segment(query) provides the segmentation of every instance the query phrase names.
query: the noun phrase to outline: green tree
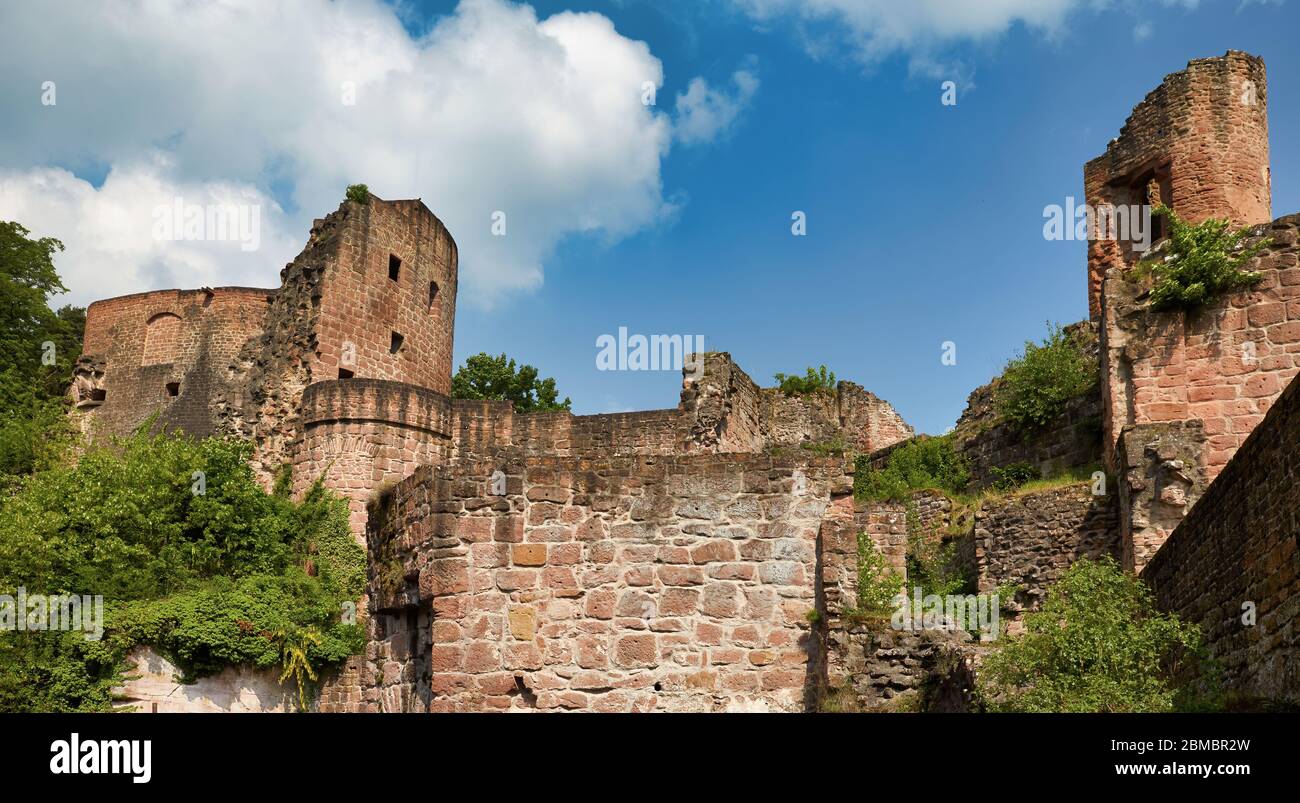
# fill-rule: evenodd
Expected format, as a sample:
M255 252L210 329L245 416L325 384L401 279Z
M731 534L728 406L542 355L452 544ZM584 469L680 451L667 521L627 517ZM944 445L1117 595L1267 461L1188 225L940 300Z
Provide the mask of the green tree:
M49 296L66 291L55 270L53 256L64 247L54 238L33 239L26 228L15 222L0 221L0 496L15 486L23 476L54 463L71 436L60 400L70 383L72 366L80 351L85 318L84 308L66 306L55 312L48 307Z
M75 464L60 464L31 476L0 510L0 594L14 594L20 586L31 594L100 594L105 598L105 634L101 641L87 641L81 633L0 631L0 711L104 710L111 706L110 688L120 682L123 657L136 644L149 644L173 659L190 677L213 673L228 665L280 666L296 681L311 677L316 666L338 662L364 648L363 630L344 615L365 589L365 554L349 532L347 503L317 483L299 502L264 492L249 467L250 443L223 439L198 440L174 434L149 435L144 429L128 439L89 448Z
M504 354L497 356L481 353L468 358L452 379L452 394L453 398L503 400L512 402L517 412L567 411L571 409L571 400L567 397L559 402L555 379L551 378L539 380L537 368L526 364L516 367L515 361Z
M1025 634L1005 641L984 661L980 673L981 692L992 710L1031 712L1155 712L1172 710L1180 692L1188 689L1186 670L1200 660L1202 649L1200 629L1156 609L1149 589L1138 578L1124 573L1110 557L1094 561L1084 559L1074 564L1050 590L1041 610L1025 615Z
M1047 336L1040 345L1027 340L1022 354L1011 360L1006 367L997 388L995 402L999 412L1023 432L1029 432L1048 425L1062 413L1067 402L1093 388L1098 380L1098 364L1085 353L1081 343L1058 325L1049 323Z
M1169 245L1141 265L1142 272L1149 272L1155 279L1149 298L1149 306L1154 310L1180 309L1194 311L1223 294L1257 283L1261 277L1258 272L1246 271L1241 268L1271 243L1268 237L1245 247L1244 242L1249 233L1249 228L1232 229L1228 220L1211 218L1195 225L1188 224L1167 206L1160 205L1153 212L1168 219L1170 226Z

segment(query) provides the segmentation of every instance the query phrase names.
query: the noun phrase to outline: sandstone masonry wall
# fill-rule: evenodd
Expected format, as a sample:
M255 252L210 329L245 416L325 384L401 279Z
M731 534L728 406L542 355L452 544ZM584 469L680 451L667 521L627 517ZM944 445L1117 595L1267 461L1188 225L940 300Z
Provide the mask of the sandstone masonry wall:
M1283 389L1300 370L1300 216L1291 215L1254 229L1253 238L1271 237L1273 243L1246 267L1263 275L1258 285L1219 299L1194 316L1179 312L1150 312L1141 288L1115 269L1105 281L1102 326L1104 426L1107 451L1125 484L1135 488L1154 475L1144 459L1119 443L1126 430L1160 424L1197 423L1203 443L1196 452L1179 452L1180 471L1184 495L1163 500L1182 510L1215 478L1266 414ZM1137 570L1178 521L1169 509L1154 509L1137 494L1138 507L1125 507L1126 530L1143 543L1127 547Z
M513 463L473 462L422 468L375 504L371 512L370 546L376 574L371 591L376 611L402 610L426 602L432 610L431 710L442 711L513 710L803 710L815 683L816 645L810 637L808 612L816 606L817 535L833 493L846 500L850 484L840 460L807 461L749 455L583 459L521 457ZM489 495L489 477L502 467L507 478L504 497Z
M1213 658L1220 664L1228 688L1246 696L1300 702L1300 630L1296 629L1300 605L1300 551L1296 535L1300 530L1300 384L1292 382L1231 460L1149 562L1140 576L1151 586L1159 606L1201 626ZM1256 618L1254 625L1243 624L1244 605L1251 602Z
M307 387L302 396L303 436L295 449L294 492L301 495L318 479L323 477L325 485L349 499L353 532L359 535L365 533L366 505L377 489L395 484L411 474L418 466L442 463L450 447L450 401L444 396L427 389L403 383L380 380L353 379L318 382Z
M93 433L126 434L157 413L159 426L179 428L202 437L217 431L219 424L208 402L211 396L223 392L227 381L225 369L246 341L260 332L272 291L244 288L217 288L191 291L169 290L137 294L92 303L88 308L82 359L78 366L78 380L73 387L74 404L86 417L85 425ZM98 376L89 376L88 365L94 365Z

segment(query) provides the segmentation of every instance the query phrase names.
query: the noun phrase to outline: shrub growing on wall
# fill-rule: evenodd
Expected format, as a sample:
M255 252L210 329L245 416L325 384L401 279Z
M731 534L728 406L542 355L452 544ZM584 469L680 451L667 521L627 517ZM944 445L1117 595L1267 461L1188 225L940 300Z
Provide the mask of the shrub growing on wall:
M869 456L860 456L856 459L854 483L855 496L860 499L877 501L882 500L906 501L913 490L936 489L952 494L960 493L969 482L969 472L964 461L954 448L951 435L935 437L920 436L891 451L884 469L872 469Z
M1009 362L998 386L996 401L998 412L1023 432L1029 432L1047 425L1057 418L1070 400L1090 390L1098 382L1098 364L1085 353L1081 343L1057 325L1048 323L1048 336L1039 344L1027 340L1023 353Z
M825 393L833 393L836 387L837 381L834 373L828 371L827 366L823 364L817 369L808 366L804 375L777 373L773 376L780 390L787 395L807 395L820 392Z
M1154 210L1155 214L1166 217L1170 225L1169 243L1161 252L1140 264L1140 276L1149 273L1155 280L1149 296L1149 305L1154 310L1183 310L1194 311L1226 293L1255 284L1261 279L1258 272L1246 271L1241 268L1272 242L1267 238L1246 247L1243 243L1250 229L1231 229L1228 220L1210 218L1197 225L1186 224L1170 207L1161 205Z
M1111 558L1094 561L1084 559L1071 566L1049 593L1041 610L1025 615L1025 634L1000 642L997 650L985 658L980 671L981 691L989 708L1004 711L1035 712L1156 712L1172 710L1184 687L1185 669L1200 658L1201 634L1197 627L1156 609L1150 590L1138 578L1125 574Z

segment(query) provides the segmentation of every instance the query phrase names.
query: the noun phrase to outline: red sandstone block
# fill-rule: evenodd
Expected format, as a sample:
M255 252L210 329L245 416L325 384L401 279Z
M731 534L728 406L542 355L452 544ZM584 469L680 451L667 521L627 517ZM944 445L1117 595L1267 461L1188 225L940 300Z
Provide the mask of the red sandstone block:
M491 642L481 641L475 641L467 646L464 654L463 671L473 674L478 674L497 671L501 668L501 656L495 645Z
M757 626L751 625L743 625L733 629L731 635L731 642L737 646L748 647L758 647L762 642Z
M734 580L753 581L757 575L757 570L753 564L743 563L729 563L727 564L710 565L706 570L710 578L721 580Z
M722 684L725 689L733 691L758 691L760 687L760 677L757 671L734 671L722 673Z
M690 552L686 547L662 546L658 548L657 558L658 562L669 564L686 564L691 562Z
M459 672L463 663L464 653L461 647L454 645L434 645L431 649L431 667L434 672Z
M536 588L538 581L538 572L533 569L516 569L512 570L499 570L496 575L497 586L503 591L512 591Z
M1187 419L1187 409L1185 404L1173 402L1150 403L1140 410L1140 414L1144 414L1146 419L1151 422L1174 421Z
M1268 328L1267 333L1267 337L1272 343L1281 344L1300 342L1300 321L1289 321Z
M697 612L700 594L697 590L685 588L665 588L660 596L659 613L664 616L688 616Z
M592 543L587 546L587 558L588 562L602 564L609 563L614 560L615 547L612 542L605 541L605 542Z
M762 688L766 690L791 689L803 688L806 680L805 672L797 670L777 669L775 670L767 670L760 673L761 683Z
M582 549L582 545L578 543L564 543L551 546L549 553L548 560L551 564L560 565L573 565L581 562Z
M630 586L648 586L653 582L654 572L654 567L650 565L631 566L624 575L624 582Z
M709 653L709 657L712 664L717 665L723 665L736 664L745 660L746 654L745 650L732 647L713 648Z
M1273 374L1256 374L1248 378L1242 390L1242 395L1248 397L1274 396L1280 389L1277 376Z
M648 667L658 666L658 660L656 646L656 635L624 635L617 640L615 650L615 664L625 668Z
M544 664L542 654L539 648L534 643L510 643L505 645L503 660L504 667L508 669L539 670Z
M696 624L696 638L699 644L707 646L716 646L722 643L724 632L721 626L705 622L701 622Z
M591 517L579 525L575 533L575 539L579 541L598 541L608 537L608 526L604 520L598 517Z
M660 582L668 586L679 586L700 585L704 584L704 575L702 570L697 567L689 567L661 565L656 568L656 574Z
M693 548L690 552L691 561L696 564L702 564L714 562L732 561L736 559L736 551L732 542L725 540L714 540Z
M616 591L610 589L598 589L586 593L584 611L587 616L599 619L612 619L614 615L614 609L617 597Z
M543 588L577 590L579 586L572 569L568 567L549 567L543 570Z

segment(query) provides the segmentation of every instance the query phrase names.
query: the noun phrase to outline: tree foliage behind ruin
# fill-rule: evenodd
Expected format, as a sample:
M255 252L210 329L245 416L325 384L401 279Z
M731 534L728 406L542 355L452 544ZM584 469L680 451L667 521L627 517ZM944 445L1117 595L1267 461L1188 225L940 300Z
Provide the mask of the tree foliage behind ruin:
M512 402L516 413L566 411L571 409L571 400L567 397L559 401L555 378L539 379L538 369L525 363L516 367L516 362L503 354L496 356L482 353L469 357L452 378L452 398L469 399L504 400Z

